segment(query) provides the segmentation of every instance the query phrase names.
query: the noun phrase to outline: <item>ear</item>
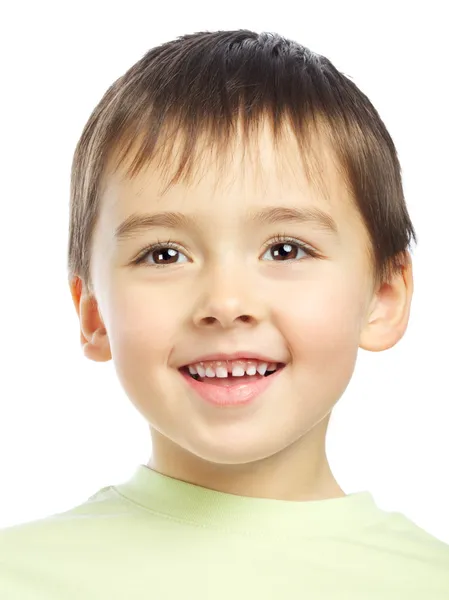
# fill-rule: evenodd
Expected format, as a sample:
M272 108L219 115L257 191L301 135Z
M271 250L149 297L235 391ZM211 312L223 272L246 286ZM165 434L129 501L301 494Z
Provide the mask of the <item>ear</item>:
M83 280L76 276L70 283L70 289L72 297L80 322L80 340L85 356L90 359L97 362L105 362L112 359L108 336L98 308L97 302L94 296L86 292Z
M405 263L401 270L390 283L384 283L376 293L372 300L366 323L361 333L359 346L366 350L374 352L386 350L394 346L403 336L408 326L413 290L413 278L411 257L407 251Z

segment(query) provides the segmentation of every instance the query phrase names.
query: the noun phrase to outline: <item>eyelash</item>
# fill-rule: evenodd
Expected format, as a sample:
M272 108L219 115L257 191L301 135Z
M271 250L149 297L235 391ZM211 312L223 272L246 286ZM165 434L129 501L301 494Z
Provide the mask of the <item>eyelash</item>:
M310 257L317 258L319 254L313 250L310 246L301 242L294 238L284 235L277 235L264 245L264 253L269 248L278 244L293 244L297 246ZM167 241L158 241L154 244L145 248L133 262L136 265L141 264L148 255L158 250L165 249L173 249L183 253L183 249L177 244L168 239ZM144 265L149 267L164 268L177 263L171 263L166 265L150 264ZM296 262L296 259L289 259L285 261L272 261L275 262Z

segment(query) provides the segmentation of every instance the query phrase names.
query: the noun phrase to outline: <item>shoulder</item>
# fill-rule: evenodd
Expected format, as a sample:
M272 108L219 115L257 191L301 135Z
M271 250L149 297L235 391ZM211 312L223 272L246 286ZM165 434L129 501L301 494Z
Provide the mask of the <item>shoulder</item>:
M391 567L395 566L400 571L409 572L410 578L429 586L430 577L440 585L447 586L443 589L449 592L449 545L439 538L425 530L412 520L403 514L398 512L387 513L385 518L366 531L367 537L372 548L376 548L391 556Z
M83 585L88 585L89 577L96 577L89 570L91 565L95 564L115 548L120 548L118 540L127 530L126 524L127 516L126 507L113 495L99 492L86 502L67 511L36 520L15 525L0 529L0 598L27 600L56 600L61 598L61 585L66 586L67 592L80 591L79 595L73 597L87 597ZM121 514L125 518L118 518Z
M63 542L64 536L71 530L81 532L88 524L97 523L96 516L100 519L110 514L117 514L123 506L123 500L114 492L112 487L102 489L82 503L62 512L57 513L34 520L13 525L0 529L0 555L6 548L10 551L26 543L27 547L32 547L36 544L42 547L52 541Z

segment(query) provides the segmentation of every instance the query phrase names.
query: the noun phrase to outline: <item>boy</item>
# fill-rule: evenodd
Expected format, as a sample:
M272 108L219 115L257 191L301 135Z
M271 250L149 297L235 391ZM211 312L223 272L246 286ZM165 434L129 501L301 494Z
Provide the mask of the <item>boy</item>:
M366 96L325 58L278 35L239 30L190 34L152 49L109 89L92 114L76 148L72 170L69 248L69 285L80 323L80 339L86 357L94 361L113 360L121 385L151 428L152 457L126 482L100 490L79 507L38 521L5 529L0 535L0 598L34 599L254 598L261 599L447 599L449 595L449 547L401 515L380 510L369 492L345 494L333 476L326 457L325 438L331 411L344 392L354 371L358 348L376 352L393 347L406 332L413 290L410 242L417 239L405 204L396 149L381 119Z

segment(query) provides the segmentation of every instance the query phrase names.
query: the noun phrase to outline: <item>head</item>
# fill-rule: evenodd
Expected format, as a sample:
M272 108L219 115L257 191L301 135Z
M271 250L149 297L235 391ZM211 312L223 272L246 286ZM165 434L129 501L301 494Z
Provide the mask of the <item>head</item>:
M75 152L72 170L69 245L69 284L80 321L81 341L86 356L95 361L113 360L119 379L128 397L150 425L154 455L161 465L186 465L186 469L241 473L264 463L291 471L300 464L309 485L328 476L323 440L331 412L352 378L359 347L374 352L389 349L401 339L407 326L412 294L410 242L417 239L405 204L396 149L381 119L367 97L326 58L278 35L239 30L190 34L152 49L108 89L85 126ZM202 403L186 383L182 369L204 355L236 352L264 355L285 366L259 400L246 408L221 409Z

